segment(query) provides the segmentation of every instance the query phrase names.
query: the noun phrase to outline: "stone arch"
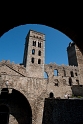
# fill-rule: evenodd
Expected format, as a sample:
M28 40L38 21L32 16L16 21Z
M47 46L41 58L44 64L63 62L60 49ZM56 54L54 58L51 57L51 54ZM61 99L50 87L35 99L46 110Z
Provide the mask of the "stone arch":
M1 104L0 107L0 124L5 124L9 122L9 107L7 105L3 104Z
M8 105L9 107L10 112L8 113L11 115L16 119L19 124L32 124L32 111L29 101L27 99L21 92L14 89L12 89L12 93L11 94L7 94L6 97L3 97L2 93L1 92L0 99L0 105L2 105L3 104L2 99L4 99L5 103L5 105Z
M54 98L54 93L52 92L49 93L49 98Z

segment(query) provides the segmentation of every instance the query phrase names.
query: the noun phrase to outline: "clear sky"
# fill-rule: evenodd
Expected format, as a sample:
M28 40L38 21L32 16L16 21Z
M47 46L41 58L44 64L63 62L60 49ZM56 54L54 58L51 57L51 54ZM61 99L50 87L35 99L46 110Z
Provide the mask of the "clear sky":
M34 24L25 24L27 25L22 25L14 28L5 33L1 38L0 36L0 61L5 60L10 60L10 62L14 62L14 63L18 64L23 62L24 46L25 42L25 38L29 30L31 29L45 34L46 39L45 44L45 64L54 63L61 65L61 64L68 65L67 50L66 52L67 48L67 47L69 43L69 42L73 41L71 39L61 32L57 30L47 26Z

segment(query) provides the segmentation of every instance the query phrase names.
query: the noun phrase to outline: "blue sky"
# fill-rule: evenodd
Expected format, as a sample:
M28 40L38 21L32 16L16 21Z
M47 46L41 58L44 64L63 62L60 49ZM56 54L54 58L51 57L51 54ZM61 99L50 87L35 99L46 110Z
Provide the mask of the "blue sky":
M45 64L54 63L61 65L61 64L68 65L67 50L66 52L67 48L67 47L69 43L69 42L73 41L71 39L61 32L57 30L50 27L44 25L34 24L25 24L27 25L22 25L14 28L5 33L0 39L0 61L5 60L10 60L10 62L13 62L17 64L22 63L23 59L24 50L25 38L27 34L30 29L37 31L38 31L45 34L46 39L45 44Z

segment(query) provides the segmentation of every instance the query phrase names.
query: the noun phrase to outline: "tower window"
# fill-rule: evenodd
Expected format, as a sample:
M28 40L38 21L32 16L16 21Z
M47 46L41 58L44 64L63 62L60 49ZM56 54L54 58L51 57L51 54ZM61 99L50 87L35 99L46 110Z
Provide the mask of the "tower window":
M41 47L41 43L38 42L38 47L42 48Z
M33 41L33 46L36 46L36 41Z
M40 57L41 55L41 51L39 49L38 54Z
M34 63L34 58L31 58L31 62Z
M35 49L32 49L32 54L35 54Z
M73 71L70 72L72 78L73 77L74 77Z
M38 64L41 64L41 59L38 59Z

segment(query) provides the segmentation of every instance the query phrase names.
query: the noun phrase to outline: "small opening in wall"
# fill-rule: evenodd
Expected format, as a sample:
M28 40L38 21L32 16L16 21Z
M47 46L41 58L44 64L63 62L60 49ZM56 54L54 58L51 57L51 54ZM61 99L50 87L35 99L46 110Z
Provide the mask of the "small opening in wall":
M34 58L33 59L32 57L31 62L34 63Z
M56 85L54 86L58 86L58 82L54 84Z
M41 59L38 59L38 64L41 64Z
M58 76L58 70L55 69L54 72L54 76Z
M72 84L72 80L73 79L69 78L69 83L70 87Z
M51 92L50 91L49 98L54 98L54 94Z
M74 77L73 71L70 72L72 78L73 77Z
M44 78L47 79L48 77L48 76L47 72L44 72Z
M39 49L38 54L40 57L41 55L41 51Z
M36 41L33 41L33 46L36 46Z
M35 52L35 49L32 49L32 53L34 56Z
M77 72L75 74L77 77Z
M38 47L42 48L41 47L41 43L38 42Z

